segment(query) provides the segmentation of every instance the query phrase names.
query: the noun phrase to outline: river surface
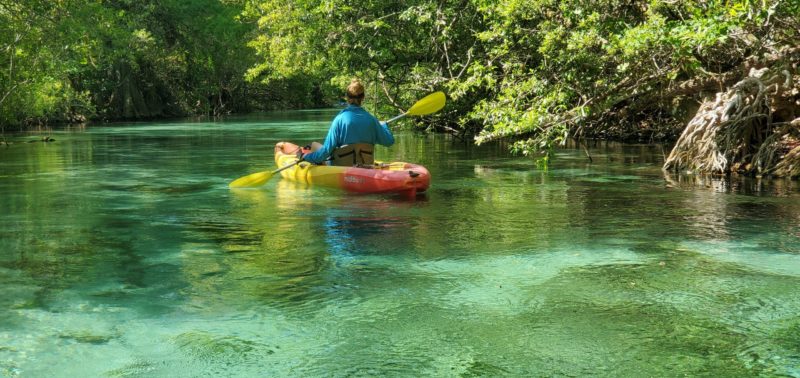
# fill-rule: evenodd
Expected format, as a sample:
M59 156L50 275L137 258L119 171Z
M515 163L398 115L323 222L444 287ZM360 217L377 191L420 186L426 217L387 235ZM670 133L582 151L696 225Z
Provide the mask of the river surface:
M274 169L272 145L284 140L305 144L324 137L332 111L278 113L216 122L168 122L93 126L8 136L15 143L0 150L0 376L42 377L347 376L800 376L800 188L793 182L665 177L660 168L664 152L660 146L599 144L590 146L591 163L581 149L559 150L549 170L539 170L531 159L510 156L502 145L471 146L447 136L398 132L395 147L376 147L377 159L415 162L429 167L433 184L426 195L413 200L383 196L345 195L336 190L295 185L276 177L256 190L228 190L227 183L245 174ZM48 134L54 142L30 142Z

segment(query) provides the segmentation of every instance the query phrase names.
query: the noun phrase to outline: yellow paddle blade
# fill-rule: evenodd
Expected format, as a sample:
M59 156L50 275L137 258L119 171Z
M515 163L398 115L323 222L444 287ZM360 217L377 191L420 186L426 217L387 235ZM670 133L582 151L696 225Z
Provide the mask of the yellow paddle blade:
M265 183L273 176L274 172L270 171L264 171L255 173L245 176L239 178L231 182L229 185L230 188L236 188L257 187L262 185Z
M421 99L414 104L405 114L412 115L425 115L437 112L445 106L446 98L444 93L440 91L431 94Z

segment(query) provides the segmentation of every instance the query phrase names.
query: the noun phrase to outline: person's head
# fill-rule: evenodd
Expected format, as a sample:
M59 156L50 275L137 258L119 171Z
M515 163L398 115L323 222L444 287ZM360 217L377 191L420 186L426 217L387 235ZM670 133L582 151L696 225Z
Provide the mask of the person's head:
M364 85L357 79L353 79L346 89L346 99L349 104L361 105L365 95Z

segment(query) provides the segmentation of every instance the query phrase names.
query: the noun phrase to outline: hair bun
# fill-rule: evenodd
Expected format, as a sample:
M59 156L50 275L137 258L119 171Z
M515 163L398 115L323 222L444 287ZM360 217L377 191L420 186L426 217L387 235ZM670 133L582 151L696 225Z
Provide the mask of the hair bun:
M363 84L357 79L353 79L349 85L348 85L346 93L348 98L362 98L365 92Z

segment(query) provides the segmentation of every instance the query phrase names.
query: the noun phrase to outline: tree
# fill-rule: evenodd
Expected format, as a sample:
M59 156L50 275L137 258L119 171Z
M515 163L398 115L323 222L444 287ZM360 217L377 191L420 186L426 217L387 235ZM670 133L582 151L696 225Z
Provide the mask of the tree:
M67 1L55 3L35 0L23 1L0 1L0 68L0 109L0 127L51 118L59 120L66 119L74 115L73 110L82 107L89 108L85 94L72 90L66 81L67 74L74 66L65 61L72 51L82 47L80 41L65 46L61 41L75 37L74 32L63 28L63 22L70 17L69 10L73 3Z

